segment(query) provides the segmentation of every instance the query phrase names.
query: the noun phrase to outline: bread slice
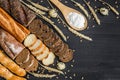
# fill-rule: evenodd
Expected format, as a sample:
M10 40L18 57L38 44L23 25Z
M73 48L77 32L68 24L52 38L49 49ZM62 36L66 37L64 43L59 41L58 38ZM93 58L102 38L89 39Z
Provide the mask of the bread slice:
M54 63L55 56L51 51L48 56L46 57L48 58L44 58L42 61L43 64L47 66Z
M28 48L33 52L33 51L37 51L42 45L43 44L41 40L38 39L34 45Z
M31 47L36 43L37 39L37 37L33 34L29 34L31 35L28 35L24 41L24 45L27 47Z
M48 48L46 46L45 48L42 52L42 53L39 54L35 57L39 60L42 60L48 56L49 52Z
M44 51L42 50L45 50L45 46L46 47L43 43L41 47L38 47L40 48L36 51L32 51L32 53L35 57L36 56Z

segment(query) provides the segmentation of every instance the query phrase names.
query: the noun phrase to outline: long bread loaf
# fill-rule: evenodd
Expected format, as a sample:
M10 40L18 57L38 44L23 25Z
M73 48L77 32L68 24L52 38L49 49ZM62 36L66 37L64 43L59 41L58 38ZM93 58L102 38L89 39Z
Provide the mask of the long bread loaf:
M12 72L19 76L25 76L26 75L26 71L18 66L17 64L8 57L0 50L0 63L4 65L6 67Z
M0 76L6 79L7 80L26 80L26 79L15 75L8 70L7 68L0 64Z

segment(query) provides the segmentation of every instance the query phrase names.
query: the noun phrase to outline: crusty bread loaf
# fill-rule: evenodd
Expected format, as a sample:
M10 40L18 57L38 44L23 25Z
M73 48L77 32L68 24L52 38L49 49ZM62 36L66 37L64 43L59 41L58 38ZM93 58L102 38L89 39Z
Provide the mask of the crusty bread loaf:
M17 64L8 57L0 50L0 63L4 65L6 67L12 72L19 76L25 76L26 75L26 71L18 66Z
M6 79L7 80L26 80L26 79L15 75L8 70L7 68L0 64L0 76Z
M54 63L55 56L51 51L48 56L46 57L48 58L44 58L42 61L43 64L48 66L49 65Z

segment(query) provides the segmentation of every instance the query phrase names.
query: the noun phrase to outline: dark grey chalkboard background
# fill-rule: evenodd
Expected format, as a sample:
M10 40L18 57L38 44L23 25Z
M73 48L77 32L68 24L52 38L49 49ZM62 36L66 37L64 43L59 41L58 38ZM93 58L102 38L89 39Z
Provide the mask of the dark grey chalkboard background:
M70 77L72 77L72 80L120 80L120 18L119 19L115 18L117 17L114 13L110 11L109 14L109 16L102 16L98 11L97 13L101 21L101 25L100 26L96 24L96 22L92 20L93 16L90 20L88 18L88 21L89 29L80 32L82 33L89 36L89 37L93 38L93 41L91 42L88 41L83 39L82 38L82 42L80 42L81 39L80 39L70 32L69 32L67 28L63 27L63 26L60 22L60 25L57 21L57 19L53 19L61 30L63 31L65 35L69 36L69 38L67 42L71 49L72 49L76 50L74 54L74 61L76 62L71 61L71 62L66 64L67 68L66 66L65 72L67 72L67 74L66 74L68 78L64 78L66 77L62 75L60 75L56 78L52 78L51 80L71 80ZM106 1L112 5L113 7L117 7L115 6L118 5L119 8L116 9L120 12L120 0L104 0ZM92 0L87 0L91 2L92 7L96 6L97 8L102 7L106 7L100 3L100 2ZM65 0L61 0L65 5L69 6L78 10L81 11L79 8L74 6L73 3L68 0L68 3L64 3L66 2ZM45 6L49 6L49 5L46 0L43 0L43 3L41 3L41 0L34 0L34 2L37 2ZM32 76L30 76L29 80L48 80L50 79L42 78L44 79L38 78L36 78ZM85 3L81 0L75 0L82 4ZM45 24L49 25L48 23L43 20L42 20ZM118 1L118 3L116 4L115 5L115 1ZM74 65L73 68L69 65ZM76 75L74 78L73 74L77 74ZM87 7L85 6L88 11L89 11ZM59 14L61 15L60 11ZM53 27L51 26L50 26L51 28Z

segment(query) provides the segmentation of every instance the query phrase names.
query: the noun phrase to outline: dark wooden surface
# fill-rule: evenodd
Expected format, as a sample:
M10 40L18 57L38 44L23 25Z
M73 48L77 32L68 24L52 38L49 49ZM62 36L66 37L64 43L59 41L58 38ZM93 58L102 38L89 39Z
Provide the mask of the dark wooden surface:
M69 78L65 78L65 76L61 75L58 76L58 78L53 78L50 80L71 80L70 77L72 77L72 80L120 80L120 18L118 19L115 18L117 17L113 12L109 11L109 15L107 16L103 16L98 13L100 12L97 12L98 15L101 21L101 25L100 26L96 24L96 22L92 20L93 16L92 17L90 20L88 20L89 29L80 32L82 33L89 36L89 37L93 38L93 41L91 42L88 41L83 39L82 38L82 42L80 42L81 39L80 39L70 32L60 23L60 25L57 21L57 19L53 19L61 30L63 31L65 35L69 36L69 38L67 42L71 49L72 49L76 50L74 54L74 61L76 62L71 61L71 62L66 64L66 67L65 72L67 72L66 76ZM114 7L117 5L118 5L119 7L119 8L116 9L120 12L120 6L120 0L104 0L106 1L112 5ZM94 0L88 0L91 2L91 6L93 7L95 6L99 8L100 7L106 7L97 1L96 3ZM68 3L65 3L65 0L62 0L62 3L76 9L80 11L80 9L79 8L74 6L73 3L68 0ZM43 3L39 2L42 0L34 0L34 2L37 2L45 6L49 6L49 5L46 0L43 0ZM49 79L42 78L44 79L38 78L36 78L32 76L31 75L29 80L49 80ZM82 4L85 3L81 0L75 0ZM48 23L43 20L42 20L44 23L49 25ZM119 3L115 5L115 1L119 1L117 2ZM73 68L69 65L74 65L74 67ZM73 74L77 74L76 75L74 78ZM87 7L85 6L88 11L89 11ZM61 15L60 11L59 14ZM50 26L51 28L53 27L51 26ZM119 15L118 17L120 17ZM93 27L94 26L96 27Z

